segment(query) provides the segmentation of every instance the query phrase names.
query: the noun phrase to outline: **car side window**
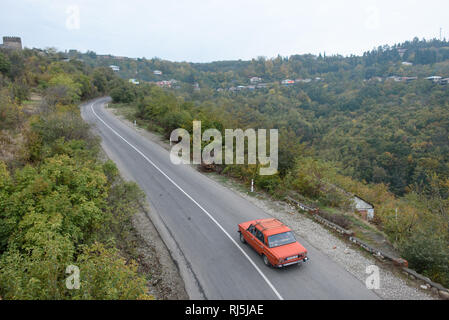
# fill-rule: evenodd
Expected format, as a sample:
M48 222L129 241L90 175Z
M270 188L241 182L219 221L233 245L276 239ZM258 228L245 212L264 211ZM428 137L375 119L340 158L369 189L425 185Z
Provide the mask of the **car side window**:
M254 225L250 225L250 228L249 226L248 230L251 234L255 235L255 226Z
M256 234L255 235L259 241L262 241L260 242L265 243L264 239L264 235L263 234L260 230L256 230Z

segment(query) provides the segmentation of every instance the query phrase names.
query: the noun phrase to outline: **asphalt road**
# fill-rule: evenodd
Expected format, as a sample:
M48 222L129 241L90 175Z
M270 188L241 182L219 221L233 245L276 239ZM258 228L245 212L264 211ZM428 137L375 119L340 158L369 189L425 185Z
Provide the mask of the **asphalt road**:
M196 299L359 299L380 299L373 291L367 289L364 284L306 241L297 236L298 241L309 250L309 263L278 269L266 267L259 256L248 246L240 243L237 231L238 223L259 218L270 217L267 213L228 189L206 177L188 165L173 165L169 158L169 152L157 144L145 138L105 110L104 105L108 100L104 98L82 105L82 115L85 120L93 125L101 137L103 147L110 158L115 162L126 177L135 181L145 192L152 208L152 219L178 265L186 284L186 289L190 297Z

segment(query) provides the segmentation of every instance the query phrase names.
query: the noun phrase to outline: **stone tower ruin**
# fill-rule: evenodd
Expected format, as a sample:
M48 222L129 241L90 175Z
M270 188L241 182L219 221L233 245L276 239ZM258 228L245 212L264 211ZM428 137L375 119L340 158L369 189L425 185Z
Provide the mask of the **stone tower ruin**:
M22 44L21 39L20 37L16 37L4 36L3 39L3 44L0 48L9 49L22 50Z

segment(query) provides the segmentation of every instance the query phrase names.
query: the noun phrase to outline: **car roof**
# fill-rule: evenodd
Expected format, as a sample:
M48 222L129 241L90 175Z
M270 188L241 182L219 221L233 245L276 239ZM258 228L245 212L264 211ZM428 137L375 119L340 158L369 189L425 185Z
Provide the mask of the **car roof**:
M285 232L291 231L291 229L289 228L284 224L280 221L276 219L261 219L255 221L255 225L257 229L259 229L264 235L268 236Z

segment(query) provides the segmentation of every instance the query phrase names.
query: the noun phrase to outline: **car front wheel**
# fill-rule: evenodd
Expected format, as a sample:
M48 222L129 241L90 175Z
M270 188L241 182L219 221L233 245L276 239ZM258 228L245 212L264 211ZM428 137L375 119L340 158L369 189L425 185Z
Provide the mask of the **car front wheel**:
M271 265L266 255L263 255L263 261L266 266L271 266Z

